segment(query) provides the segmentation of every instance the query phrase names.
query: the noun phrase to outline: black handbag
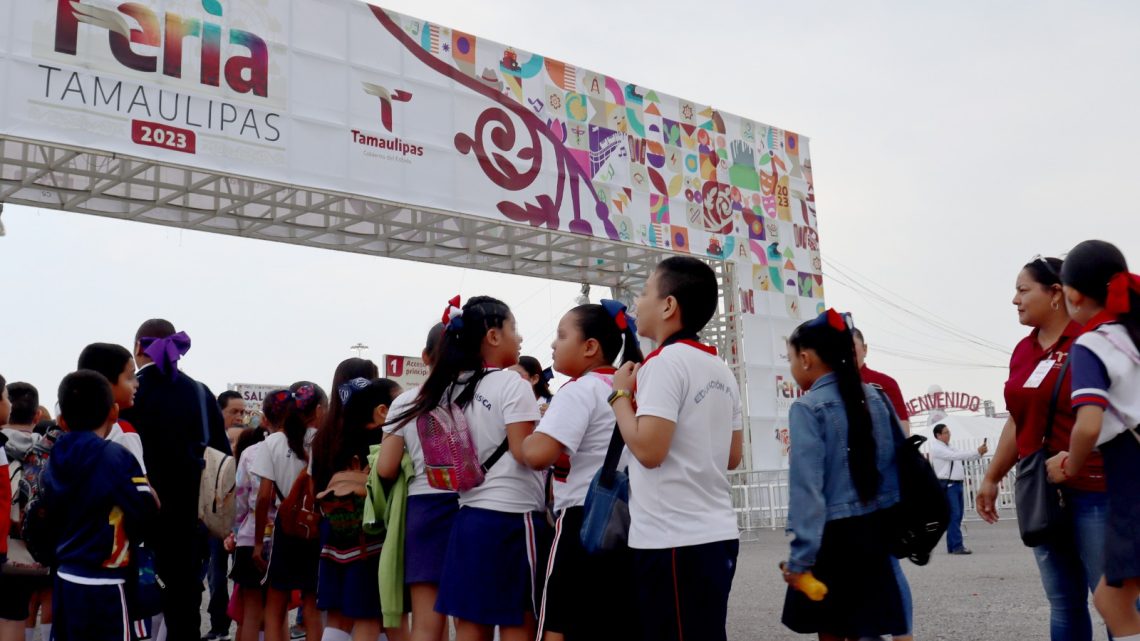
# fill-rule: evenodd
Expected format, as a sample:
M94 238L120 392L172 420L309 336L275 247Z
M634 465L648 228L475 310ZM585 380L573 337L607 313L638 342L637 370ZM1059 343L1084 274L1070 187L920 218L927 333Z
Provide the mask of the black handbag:
M1014 487L1016 511L1021 538L1025 546L1036 547L1053 541L1063 529L1066 522L1066 504L1061 487L1049 481L1046 466L1049 457L1046 447L1053 428L1058 400L1064 378L1068 369L1070 359L1066 358L1058 375L1052 394L1041 448L1032 454L1018 461Z

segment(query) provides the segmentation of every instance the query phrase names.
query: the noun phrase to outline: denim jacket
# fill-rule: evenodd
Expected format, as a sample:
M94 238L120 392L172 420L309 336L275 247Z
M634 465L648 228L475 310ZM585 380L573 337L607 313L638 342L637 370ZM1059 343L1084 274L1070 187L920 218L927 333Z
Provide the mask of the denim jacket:
M821 544L825 524L833 520L868 514L895 505L900 498L895 452L895 430L892 420L893 411L877 389L865 383L864 388L872 421L877 464L882 480L875 498L866 503L860 501L848 468L847 449L848 421L835 374L830 373L817 380L809 391L792 405L790 411L790 456L789 505L786 531L794 535L788 567L792 572L802 572L814 566Z

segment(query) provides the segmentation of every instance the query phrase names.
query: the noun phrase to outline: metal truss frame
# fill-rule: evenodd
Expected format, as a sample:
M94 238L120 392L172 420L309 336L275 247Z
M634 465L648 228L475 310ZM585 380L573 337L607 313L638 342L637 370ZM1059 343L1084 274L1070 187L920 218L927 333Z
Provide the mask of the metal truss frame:
M632 243L607 240L333 191L261 180L105 152L0 135L0 202L61 210L193 230L414 261L610 287L626 301L639 289L658 262L672 253ZM721 307L705 332L705 338L717 347L733 369L743 392L745 380L740 358L740 327L733 264L709 259L718 276Z

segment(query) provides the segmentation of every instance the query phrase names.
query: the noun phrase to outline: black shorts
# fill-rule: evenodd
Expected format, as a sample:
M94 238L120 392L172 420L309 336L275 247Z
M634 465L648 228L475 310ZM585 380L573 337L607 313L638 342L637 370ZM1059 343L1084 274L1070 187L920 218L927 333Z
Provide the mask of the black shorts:
M242 546L235 549L234 562L229 577L235 584L244 589L262 589L264 578L264 573L257 566L252 557L253 547Z
M50 581L50 577L42 577L14 576L0 574L0 616L0 620L23 621L29 617L29 606L32 595L41 585L44 579Z
M626 549L591 555L582 547L581 536L584 510L581 506L564 509L559 513L549 560L546 567L545 584L539 615L539 637L545 631L562 633L567 641L625 641L636 637L635 617L629 615L628 602L633 586L632 554Z

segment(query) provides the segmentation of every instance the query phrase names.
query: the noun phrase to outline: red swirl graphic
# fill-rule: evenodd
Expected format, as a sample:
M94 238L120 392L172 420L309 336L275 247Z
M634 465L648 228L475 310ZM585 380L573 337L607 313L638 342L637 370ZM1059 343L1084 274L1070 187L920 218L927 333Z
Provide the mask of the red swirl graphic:
M570 232L593 236L593 225L582 217L579 189L584 184L594 201L594 211L609 239L618 241L619 235L610 218L608 206L600 200L588 175L572 159L564 146L535 114L502 94L437 58L420 46L380 7L369 6L374 15L383 27L414 56L431 69L496 102L502 108L492 107L484 111L478 119L474 136L461 133L455 136L455 146L461 154L474 153L484 174L497 185L509 191L519 191L532 185L541 172L543 160L541 136L549 141L553 148L558 177L554 194L540 194L533 202L520 203L505 200L498 203L498 210L511 220L560 230L559 214L566 191L570 193L574 217L568 224ZM500 152L511 152L516 144L516 128L511 115L519 119L530 135L530 145L511 156ZM496 151L488 154L485 140L488 136ZM519 169L514 158L530 164L529 168Z

